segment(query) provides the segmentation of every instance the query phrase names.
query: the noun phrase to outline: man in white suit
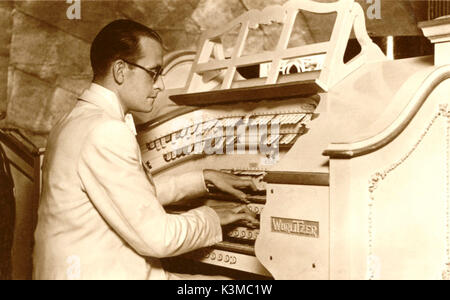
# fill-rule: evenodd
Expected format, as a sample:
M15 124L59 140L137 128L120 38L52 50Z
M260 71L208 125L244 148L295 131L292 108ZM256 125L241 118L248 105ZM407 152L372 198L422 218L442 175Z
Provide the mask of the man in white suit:
M196 249L212 245L222 240L221 226L240 220L257 223L254 215L243 205L230 208L218 208L200 207L179 215L172 215L165 212L163 205L183 199L201 196L206 193L205 181L219 189L241 198L245 197L240 188L255 188L252 183L230 175L211 170L189 173L155 182L146 173L142 165L139 147L132 129L125 123L125 114L130 111L149 112L157 95L164 87L160 76L163 53L160 37L151 29L130 20L119 20L111 23L101 30L93 42L91 49L91 62L94 74L93 84L80 97L74 109L55 125L49 137L43 171L43 187L35 239L33 279L170 279L179 277L164 271L158 258L174 256Z

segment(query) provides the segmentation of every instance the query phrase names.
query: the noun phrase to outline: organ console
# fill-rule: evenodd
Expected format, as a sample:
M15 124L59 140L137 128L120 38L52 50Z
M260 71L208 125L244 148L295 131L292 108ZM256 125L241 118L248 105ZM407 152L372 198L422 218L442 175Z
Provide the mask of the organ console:
M222 29L205 31L199 52L181 51L167 54L163 76L167 90L158 98L151 114L137 114L139 142L145 167L155 176L172 175L199 169L216 169L254 180L259 190L247 192L248 207L260 218L260 228L254 228L242 222L223 229L224 241L212 247L186 254L182 258L279 279L450 279L450 171L449 167L450 133L449 93L450 89L450 63L443 53L450 43L449 18L443 18L421 24L425 34L439 43L437 57L421 57L389 61L367 35L362 8L352 0L323 3L307 0L291 1L283 5L270 6L262 11L251 10ZM335 14L336 20L330 41L296 47L287 46L298 11L307 11L318 15ZM243 55L243 47L249 31L259 24L283 23L279 41L275 50L251 55ZM183 204L167 208L174 213L198 205L231 205L229 199L210 188L209 196L189 204ZM236 44L228 56L225 52L219 37L237 26L240 28ZM362 52L344 64L343 57L352 29ZM247 76L246 68L257 69L259 76Z

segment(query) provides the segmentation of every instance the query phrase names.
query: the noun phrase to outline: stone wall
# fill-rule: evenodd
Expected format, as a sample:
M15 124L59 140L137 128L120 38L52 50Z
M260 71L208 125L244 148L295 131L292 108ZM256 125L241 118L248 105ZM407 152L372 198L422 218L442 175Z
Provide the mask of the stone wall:
M255 8L261 9L270 4L284 4L287 0L114 0L107 1L97 0L81 0L81 20L71 20L67 18L66 11L70 5L65 0L53 1L32 0L0 1L0 25L3 29L0 35L0 112L3 119L0 123L0 127L17 127L24 131L38 147L44 147L48 133L57 120L75 104L77 96L89 85L92 76L89 61L89 47L96 33L105 25L114 19L123 18L130 18L145 24L155 29L162 35L167 51L185 49L196 50L198 39L203 30L222 26L246 11ZM416 21L410 5L402 5L403 1L385 1L382 8L383 22L369 22L369 31L374 35L386 35L384 24L389 24L390 20L395 20L396 26L392 26L395 35L405 33L410 35L419 34L415 25ZM291 43L299 45L325 40L329 36L332 22L305 14L299 16ZM276 43L281 26L261 26L263 27L251 31L245 51L251 53L273 48ZM237 30L224 38L225 47L230 48L237 34ZM361 0L360 3L367 9L367 1ZM319 0L324 3L333 0Z
M11 38L12 22L11 14L13 7L13 3L4 1L5 2L0 2L0 26L2 29L2 33L0 33L0 120L6 112L7 100L8 74L9 61L10 47Z

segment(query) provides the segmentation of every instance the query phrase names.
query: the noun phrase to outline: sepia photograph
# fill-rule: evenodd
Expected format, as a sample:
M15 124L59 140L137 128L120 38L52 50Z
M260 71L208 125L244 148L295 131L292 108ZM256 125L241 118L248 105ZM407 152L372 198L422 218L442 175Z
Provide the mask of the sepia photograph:
M0 0L0 173L0 280L170 280L171 294L204 297L235 295L275 295L279 281L325 280L450 280L450 0Z

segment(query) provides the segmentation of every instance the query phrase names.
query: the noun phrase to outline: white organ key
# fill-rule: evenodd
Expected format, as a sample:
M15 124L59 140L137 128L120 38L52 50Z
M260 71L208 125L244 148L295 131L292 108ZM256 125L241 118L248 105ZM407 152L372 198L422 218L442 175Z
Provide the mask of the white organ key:
M173 140L175 141L176 140L180 139L182 131L183 130L180 130L174 133L175 137Z
M217 121L214 126L208 129L203 132L203 136L204 138L208 138L216 136L216 135L222 128L222 133L223 131L222 122Z
M230 118L225 118L221 120L223 125L223 126L228 127L230 122Z
M271 135L270 139L269 140L269 144L272 144L279 140L280 136L278 135Z
M177 137L177 133L175 132L174 133L173 132L171 136L171 140L172 146L175 142L176 144Z
M282 118L285 116L283 115L276 115L271 121L272 124L281 124Z
M304 118L302 119L302 123L306 123L310 121L311 121L312 117L312 114L306 114Z
M159 151L162 149L161 142L159 139L155 141L155 145L158 152Z
M297 114L293 119L293 123L291 124L296 124L302 120L306 115L307 114Z
M187 146L187 145L191 144L192 136L188 135L190 136L186 136L183 140L183 144L182 142L183 147Z
M235 125L233 125L235 122L235 118L227 118L226 120L225 118L224 125L226 127L231 127Z
M286 116L285 114L282 118L281 124L284 125L289 124L291 119L292 119L292 115L288 114Z
M289 115L288 116L286 123L288 125L294 124L296 116L296 115L291 114Z
M255 125L258 126L260 125L264 118L264 116L257 116L259 117L255 117L254 122L253 120L252 124L254 127Z
M193 143L189 145L188 148L188 154L192 154L193 153L195 148L195 144Z
M230 120L230 124L227 126L231 127L235 127L237 123L241 120L243 119L240 117L235 117L237 118L233 118Z
M293 140L297 135L298 134L289 134L285 136L284 136L280 143L283 144L288 144L292 142Z
M195 135L197 132L200 126L200 124L198 123L196 124L195 124L191 126L189 131L190 135Z
M280 144L284 145L289 143L288 142L288 141L290 137L290 135L284 135L280 140Z
M294 124L294 123L296 116L296 115L291 114L287 116L287 120L286 120L285 124Z
M243 117L243 121L244 125L248 126L250 118L252 117L251 115L247 115Z
M265 125L266 125L275 117L272 115L267 115L269 116L265 116L265 117L261 122L260 124Z
M206 131L210 130L212 128L217 124L218 120L216 118L215 120L211 120L203 123L202 125L203 129L203 134Z
M199 144L198 148L200 153L203 153L205 148L206 143L204 142L206 141L201 141L203 142L197 143Z
M189 127L185 127L187 128L184 128L181 130L180 137L183 138L187 135L189 131Z
M290 114L284 114L286 115L282 115L280 124L283 125L285 125L290 124L292 117L292 115Z
M211 134L211 132L214 130L211 128L208 129L203 131L202 137L205 138L209 137Z
M225 140L226 140L225 137L221 137L219 141L217 143L216 141L215 147L220 148L222 147L223 148Z
M227 147L231 147L230 148L232 147L234 150L235 141L237 139L233 136L229 137L227 137L226 142Z
M257 124L259 117L255 116L252 116L248 118L248 123L247 123L248 125L246 126L253 126L257 125Z
M217 121L214 126L214 128L222 128L224 127L223 123L225 123L221 120L217 120Z

